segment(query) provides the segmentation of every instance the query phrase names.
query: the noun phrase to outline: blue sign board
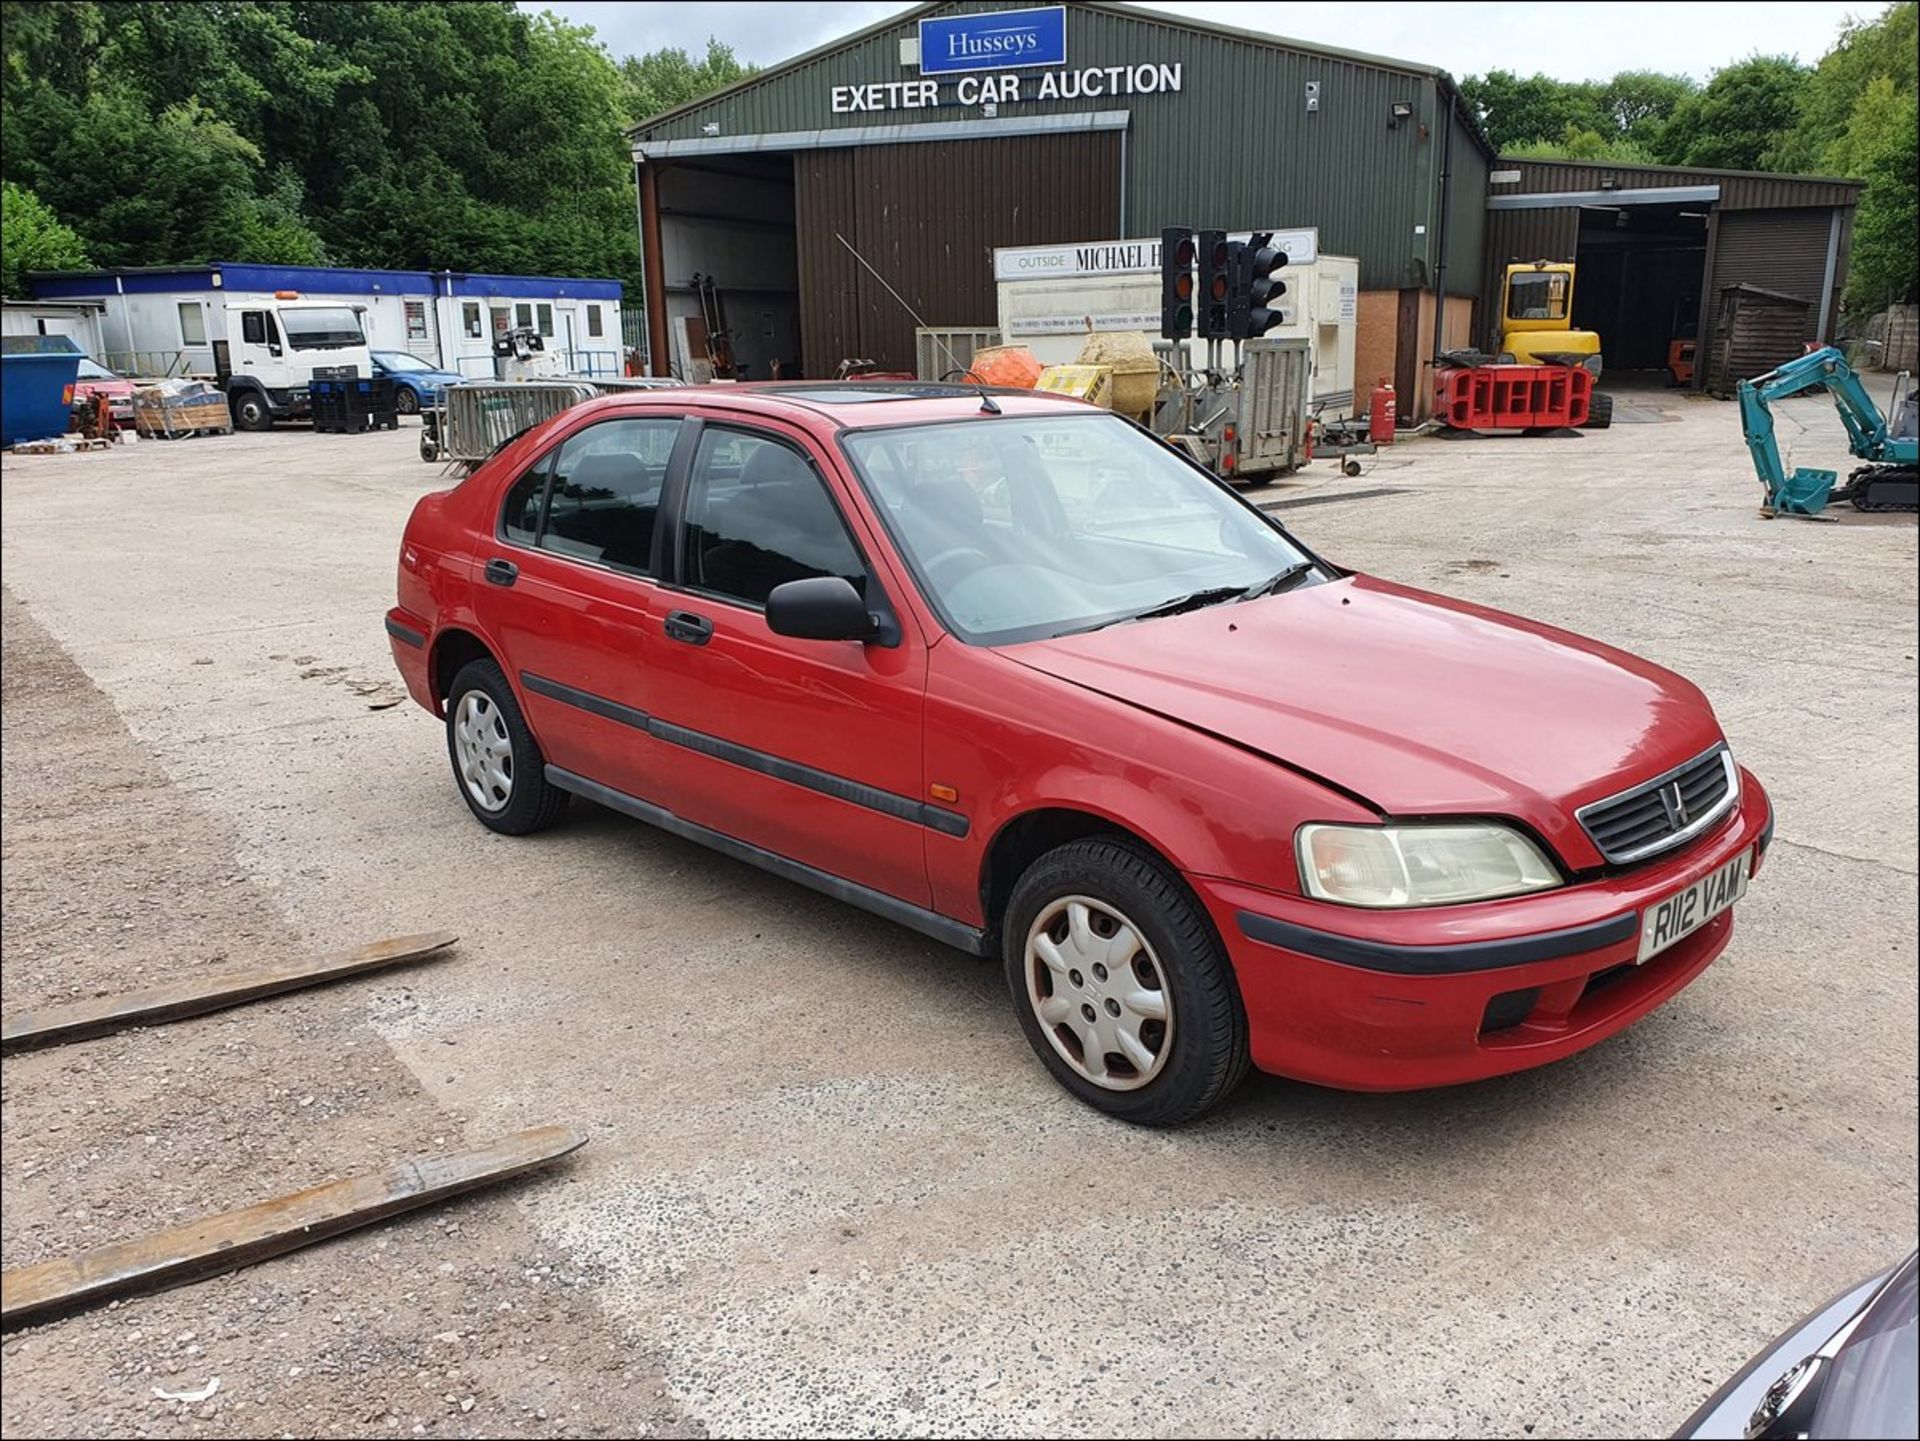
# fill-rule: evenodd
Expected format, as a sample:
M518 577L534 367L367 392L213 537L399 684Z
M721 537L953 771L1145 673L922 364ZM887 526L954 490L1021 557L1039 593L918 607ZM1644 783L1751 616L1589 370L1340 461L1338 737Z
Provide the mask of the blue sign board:
M1000 11L919 20L920 73L925 75L1065 65L1065 6L1043 8Z

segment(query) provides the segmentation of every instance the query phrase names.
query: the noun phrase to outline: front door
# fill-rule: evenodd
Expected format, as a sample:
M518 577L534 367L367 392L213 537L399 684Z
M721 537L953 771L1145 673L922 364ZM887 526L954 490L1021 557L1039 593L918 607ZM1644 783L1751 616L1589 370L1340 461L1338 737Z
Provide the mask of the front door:
M763 612L772 587L791 579L841 574L866 591L871 607L886 604L877 580L851 533L827 479L831 464L798 433L707 422L702 425L678 505L676 587L663 592L652 692L660 737L672 750L673 810L702 825L919 906L927 906L922 724L926 658L921 638L908 632L894 644L801 640L773 634Z
M528 468L507 490L492 543L476 554L475 609L510 673L528 721L551 764L646 800L660 800L663 785L660 747L647 730L656 655L663 647L661 590L655 580L655 533L663 484L683 422L677 416L607 419L575 430Z
M286 366L283 338L272 310L263 307L242 309L239 313L239 334L228 363L233 373L253 377L278 389L286 385Z

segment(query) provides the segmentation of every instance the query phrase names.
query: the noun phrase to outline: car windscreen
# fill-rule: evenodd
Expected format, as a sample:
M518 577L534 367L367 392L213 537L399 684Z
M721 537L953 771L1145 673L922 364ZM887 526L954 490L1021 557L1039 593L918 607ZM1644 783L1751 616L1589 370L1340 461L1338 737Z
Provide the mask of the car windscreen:
M948 627L969 643L991 645L1038 639L1249 596L1305 566L1307 557L1274 525L1219 483L1128 422L1110 414L1011 417L852 432L841 442L925 593Z
M289 344L297 350L347 347L365 344L358 317L351 308L340 306L327 307L286 308L278 311L278 318Z
M383 367L390 371L401 373L430 371L437 368L428 362L409 353L395 352L375 352L375 357Z
M82 380L97 381L112 381L120 378L92 359L84 356L78 361L78 378Z

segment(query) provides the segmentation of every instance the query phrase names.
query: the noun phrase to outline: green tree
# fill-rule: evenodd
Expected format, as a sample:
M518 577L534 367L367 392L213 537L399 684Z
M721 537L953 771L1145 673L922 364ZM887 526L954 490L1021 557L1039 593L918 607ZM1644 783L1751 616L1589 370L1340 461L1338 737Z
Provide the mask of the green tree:
M1867 181L1855 219L1853 250L1847 288L1847 309L1854 314L1871 314L1890 302L1920 300L1920 194L1915 183L1920 170L1920 107L1913 91L1893 98L1898 110L1889 127L1878 132L1877 149L1862 159L1861 175Z
M1880 79L1889 80L1897 94L1914 94L1920 65L1920 7L1911 0L1902 0L1871 21L1850 21L1833 48L1821 58L1805 86L1799 122L1780 142L1770 157L1772 167L1793 171L1858 175L1860 162L1845 141L1861 97Z
M758 67L739 62L732 48L710 36L704 57L697 62L682 48L664 48L642 56L630 56L620 63L624 113L629 126L755 74Z
M27 271L80 268L90 265L81 237L66 225L32 191L8 182L0 182L0 294L23 295L23 279Z
M1780 136L1794 130L1809 70L1787 56L1756 56L1717 71L1705 89L1682 98L1659 133L1655 149L1662 163L1745 170L1763 169Z
M1625 165L1644 165L1653 163L1651 155L1643 145L1628 136L1582 128L1570 122L1557 141L1538 140L1522 143L1506 153L1529 158L1560 159L1580 161L1602 161Z
M1570 128L1603 132L1613 127L1600 85L1559 81L1539 73L1526 79L1505 70L1494 70L1483 76L1467 76L1459 83L1462 94L1475 111L1495 151L1504 152L1529 142L1558 141Z
M1680 104L1698 92L1700 87L1689 77L1650 71L1625 71L1617 74L1601 88L1601 103L1612 122L1616 135L1640 147L1649 147Z

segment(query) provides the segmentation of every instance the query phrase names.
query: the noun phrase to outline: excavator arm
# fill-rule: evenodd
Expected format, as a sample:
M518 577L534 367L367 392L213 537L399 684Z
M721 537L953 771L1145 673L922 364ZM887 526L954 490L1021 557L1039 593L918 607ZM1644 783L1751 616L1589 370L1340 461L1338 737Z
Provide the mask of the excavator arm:
M1887 420L1874 403L1860 377L1837 348L1826 347L1797 358L1764 375L1740 382L1738 392L1744 436L1760 480L1768 491L1768 507L1779 514L1817 515L1831 499L1853 498L1864 472L1856 475L1856 485L1839 495L1834 494L1835 471L1802 467L1787 473L1775 438L1771 402L1817 385L1831 394L1848 437L1851 454L1878 467L1866 483L1883 483L1900 477L1879 472L1914 466L1913 439L1891 437ZM1908 508L1876 505L1861 508Z

